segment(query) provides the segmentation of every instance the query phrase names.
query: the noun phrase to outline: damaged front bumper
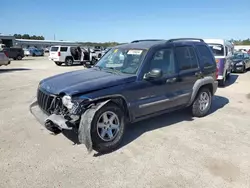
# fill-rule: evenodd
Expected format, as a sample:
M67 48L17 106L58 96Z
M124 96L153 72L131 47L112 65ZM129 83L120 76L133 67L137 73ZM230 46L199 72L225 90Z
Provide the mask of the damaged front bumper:
M31 114L35 116L35 117L41 125L45 126L47 129L53 132L55 132L55 129L62 130L64 129L71 130L72 128L70 121L65 119L63 115L59 115L53 114L49 115L47 114L40 108L36 99L34 99L30 106L30 110Z

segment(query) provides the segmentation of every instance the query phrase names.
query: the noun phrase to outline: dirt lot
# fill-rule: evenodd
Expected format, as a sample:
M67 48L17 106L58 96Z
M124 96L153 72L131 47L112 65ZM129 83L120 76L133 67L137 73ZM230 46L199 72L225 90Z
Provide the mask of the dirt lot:
M222 188L226 187L239 188L250 188L250 77L250 72L244 74L232 75L230 82L225 88L219 88L214 98L212 112L206 117L198 119L191 118L185 111L165 115L129 126L123 146L118 150L112 153L100 156L87 153L84 145L74 144L74 134L65 133L54 136L41 126L29 112L28 107L36 92L36 88L39 81L44 78L55 74L84 68L82 66L64 67L59 67L44 57L37 58L27 58L21 61L12 61L11 65L6 67L0 67L0 100L0 188L57 187L85 187L100 187L104 188L133 187L175 188L179 187L198 188Z

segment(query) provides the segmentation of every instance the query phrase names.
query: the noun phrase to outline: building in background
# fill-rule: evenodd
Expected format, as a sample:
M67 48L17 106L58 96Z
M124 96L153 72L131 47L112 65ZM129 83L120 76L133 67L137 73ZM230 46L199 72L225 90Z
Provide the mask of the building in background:
M51 46L58 45L76 46L80 44L78 42L70 41L65 41L47 40L39 40L21 39L15 39L15 37L11 35L4 35L0 33L0 44L2 44L2 46L9 47L20 47L25 48L32 47L43 48L47 48Z
M71 41L63 41L47 40L38 40L22 39L15 39L14 45L19 47L26 48L31 47L42 48L46 48L56 45L60 45L75 46L79 45L79 43Z
M4 35L0 33L0 43L1 45L6 47L10 47L14 46L15 41L15 37L11 35Z

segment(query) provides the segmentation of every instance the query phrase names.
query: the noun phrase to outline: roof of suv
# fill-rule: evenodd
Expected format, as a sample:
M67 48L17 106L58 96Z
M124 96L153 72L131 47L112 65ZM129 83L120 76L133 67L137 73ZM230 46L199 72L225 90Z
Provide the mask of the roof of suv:
M153 39L137 40L133 41L130 43L119 45L116 47L123 48L131 48L146 49L150 48L156 45L166 44L167 43L171 44L175 43L180 44L189 44L191 45L199 43L203 43L205 42L201 39L195 38L178 38L176 39L163 40Z

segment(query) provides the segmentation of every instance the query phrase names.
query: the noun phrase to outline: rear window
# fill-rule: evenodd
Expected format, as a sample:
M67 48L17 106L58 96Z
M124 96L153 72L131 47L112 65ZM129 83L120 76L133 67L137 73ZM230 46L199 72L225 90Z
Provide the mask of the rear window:
M50 51L55 52L57 52L59 48L60 47L51 47Z
M60 52L67 52L67 47L61 47L60 50Z
M208 44L212 51L215 57L216 56L225 56L224 46L220 44L208 43Z

